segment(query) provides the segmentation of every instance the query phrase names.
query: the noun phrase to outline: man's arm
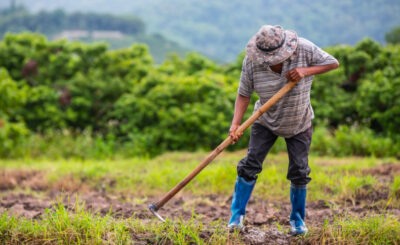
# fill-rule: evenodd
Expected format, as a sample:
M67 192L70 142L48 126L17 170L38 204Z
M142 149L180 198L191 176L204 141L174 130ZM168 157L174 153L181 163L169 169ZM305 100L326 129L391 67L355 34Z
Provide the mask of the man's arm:
M248 106L250 101L250 97L243 96L239 94L238 93L235 103L234 117L233 118L229 132L230 137L232 138L234 143L242 136L242 134L238 135L234 134L240 125L245 112L246 112Z
M337 62L335 63L320 66L302 67L298 67L291 70L286 74L286 78L291 81L295 81L296 82L307 76L315 75L324 73L337 68L339 67L339 63Z

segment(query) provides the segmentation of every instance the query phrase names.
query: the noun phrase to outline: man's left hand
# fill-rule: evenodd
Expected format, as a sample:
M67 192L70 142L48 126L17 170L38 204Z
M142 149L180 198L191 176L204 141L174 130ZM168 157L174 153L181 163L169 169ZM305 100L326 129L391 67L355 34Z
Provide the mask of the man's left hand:
M297 82L299 81L307 75L306 70L306 68L302 67L296 67L298 68L291 69L291 70L287 72L286 77L289 81Z

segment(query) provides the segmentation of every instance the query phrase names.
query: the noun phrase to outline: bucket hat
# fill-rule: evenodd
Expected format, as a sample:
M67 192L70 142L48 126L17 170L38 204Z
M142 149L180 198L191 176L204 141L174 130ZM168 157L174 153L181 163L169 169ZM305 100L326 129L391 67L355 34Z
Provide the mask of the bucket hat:
M255 35L251 38L246 47L246 51L248 56L253 62L264 63L268 65L275 65L281 63L292 55L296 49L298 44L298 37L295 31L288 30L284 30L281 26L263 25Z

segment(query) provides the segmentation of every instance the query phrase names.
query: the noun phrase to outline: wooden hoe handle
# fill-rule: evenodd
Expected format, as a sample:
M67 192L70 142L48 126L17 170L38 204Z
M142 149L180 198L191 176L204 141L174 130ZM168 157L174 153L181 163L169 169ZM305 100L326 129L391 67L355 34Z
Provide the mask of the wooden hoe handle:
M161 217L157 212L163 206L184 187L199 173L211 162L227 147L233 143L233 141L229 135L225 140L212 151L198 166L179 183L167 193L157 202L149 205L149 208L152 213L157 216L160 220L165 221ZM264 113L271 107L275 104L293 88L297 83L290 81L284 86L261 107L250 117L242 124L239 127L236 131L236 134L242 133L250 126Z

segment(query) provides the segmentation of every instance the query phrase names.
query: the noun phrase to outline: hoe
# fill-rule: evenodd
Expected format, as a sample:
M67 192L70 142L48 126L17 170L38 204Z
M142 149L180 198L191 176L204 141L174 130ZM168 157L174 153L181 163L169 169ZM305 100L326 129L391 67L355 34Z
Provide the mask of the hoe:
M158 202L150 204L148 207L151 212L160 220L165 223L165 221L157 211L161 208L173 197L182 189L196 176L210 163L227 147L233 143L233 141L229 135L225 140L221 143L189 174L179 183L161 198ZM250 117L236 130L236 134L241 134L250 126L264 113L290 91L297 83L297 82L290 81L284 86L261 107Z

